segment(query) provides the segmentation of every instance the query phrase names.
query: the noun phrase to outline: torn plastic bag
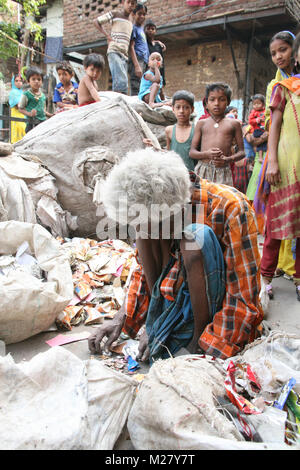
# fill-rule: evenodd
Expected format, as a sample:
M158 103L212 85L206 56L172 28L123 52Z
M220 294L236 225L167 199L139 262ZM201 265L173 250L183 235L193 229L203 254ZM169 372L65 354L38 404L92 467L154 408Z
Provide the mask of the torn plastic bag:
M47 329L52 325L58 315L69 303L73 296L73 283L71 269L66 255L61 252L59 244L48 231L39 225L12 221L0 223L0 255L15 255L18 249L24 242L28 242L31 253L35 258L39 266L46 274L46 282L38 279L29 273L12 272L5 276L0 276L0 294L1 298L0 313L0 339L7 344L19 342Z

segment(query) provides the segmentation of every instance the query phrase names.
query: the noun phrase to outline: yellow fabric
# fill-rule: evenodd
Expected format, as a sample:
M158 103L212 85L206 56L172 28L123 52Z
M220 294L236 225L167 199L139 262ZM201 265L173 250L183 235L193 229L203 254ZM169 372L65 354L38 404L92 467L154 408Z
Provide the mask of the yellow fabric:
M267 87L266 93L266 97L265 116L265 127L267 128L268 125L270 120L270 103L272 91L274 84L283 80L284 80L284 78L279 68L277 71L274 79L270 81L270 82Z
M278 264L277 268L283 270L287 274L292 276L295 272L295 261L292 254L292 240L283 240L281 243L281 248L280 248ZM266 92L266 99L265 120L265 124L266 128L270 120L270 103L272 91L273 87L275 83L283 80L284 78L281 73L280 69L278 69L274 79L268 84Z
M22 139L25 135L26 122L11 121L11 142L12 144L17 142ZM11 107L11 117L22 118L24 119L25 117L18 109L17 107L13 107L12 109Z
M291 276L295 275L295 260L293 259L292 248L292 240L283 240L281 243L277 268L282 270L287 274Z

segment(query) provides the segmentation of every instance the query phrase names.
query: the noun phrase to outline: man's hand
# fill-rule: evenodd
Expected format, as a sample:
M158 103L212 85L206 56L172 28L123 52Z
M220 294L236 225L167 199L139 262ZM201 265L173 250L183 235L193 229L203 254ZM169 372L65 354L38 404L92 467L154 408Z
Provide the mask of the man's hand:
M139 351L138 355L136 359L139 361L145 362L146 361L149 359L149 355L150 353L148 345L148 336L145 329L143 334L141 335L139 343Z
M101 345L102 340L106 337L107 339L104 345L103 350L108 351L112 344L117 341L121 333L125 320L126 314L121 309L112 321L106 323L97 329L96 333L92 335L88 338L88 343L89 349L92 354L101 354L102 350Z
M37 114L37 110L36 109L32 109L30 113L31 118L32 117L35 117Z

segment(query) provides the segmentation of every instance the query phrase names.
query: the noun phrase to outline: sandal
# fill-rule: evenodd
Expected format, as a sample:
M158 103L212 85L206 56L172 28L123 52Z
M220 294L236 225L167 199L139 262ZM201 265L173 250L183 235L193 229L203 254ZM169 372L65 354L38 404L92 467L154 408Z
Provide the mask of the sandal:
M274 296L272 289L272 284L270 283L265 285L266 287L266 291L268 295L270 300L273 300ZM300 290L299 293L300 295Z
M285 275L285 273L282 269L278 268L277 268L275 272L273 277L275 278L280 277Z

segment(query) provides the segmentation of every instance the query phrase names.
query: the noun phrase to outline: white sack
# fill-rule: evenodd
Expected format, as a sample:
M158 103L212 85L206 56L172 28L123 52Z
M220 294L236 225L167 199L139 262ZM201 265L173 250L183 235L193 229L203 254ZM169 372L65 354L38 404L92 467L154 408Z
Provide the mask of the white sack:
M0 158L0 221L11 220L33 223L39 223L45 227L50 229L53 236L69 237L69 231L77 229L76 217L74 217L68 212L63 210L57 202L57 190L54 177L50 175L49 171L42 166L38 159L31 156L24 158L16 153Z
M145 378L138 393L128 418L128 428L133 447L138 450L238 450L251 450L283 448L287 450L288 446L280 446L270 443L255 443L243 441L233 424L218 411L215 404L214 397L225 396L224 377L212 363L198 356L189 355L156 362L151 368L149 373Z
M47 230L38 225L13 221L0 223L0 255L15 255L18 249L24 241L28 242L32 254L36 259L40 268L46 273L47 281L43 282L30 274L26 274L15 271L6 276L0 276L0 339L7 344L19 342L49 328L53 323L60 312L66 307L73 296L73 285L71 269L67 258L60 250L60 245Z
M82 361L62 347L55 347L44 353L39 354L29 361L16 364L10 356L0 357L0 448L6 450L111 450L121 433L133 400L136 383L133 379L104 367L98 360Z
M58 201L62 208L78 218L78 228L76 232L78 236L85 237L95 235L98 221L96 215L96 206L93 202L93 197L90 186L83 184L82 176L87 165L89 166L89 182L93 171L90 158L85 159L87 148L104 147L119 158L123 158L128 151L144 148L143 139L150 138L156 147L160 148L159 143L139 114L128 104L123 96L118 94L116 97L65 112L59 113L33 129L19 142L15 144L16 151L23 155L35 154L55 177L58 190ZM98 163L96 162L94 169L94 177L98 175Z

